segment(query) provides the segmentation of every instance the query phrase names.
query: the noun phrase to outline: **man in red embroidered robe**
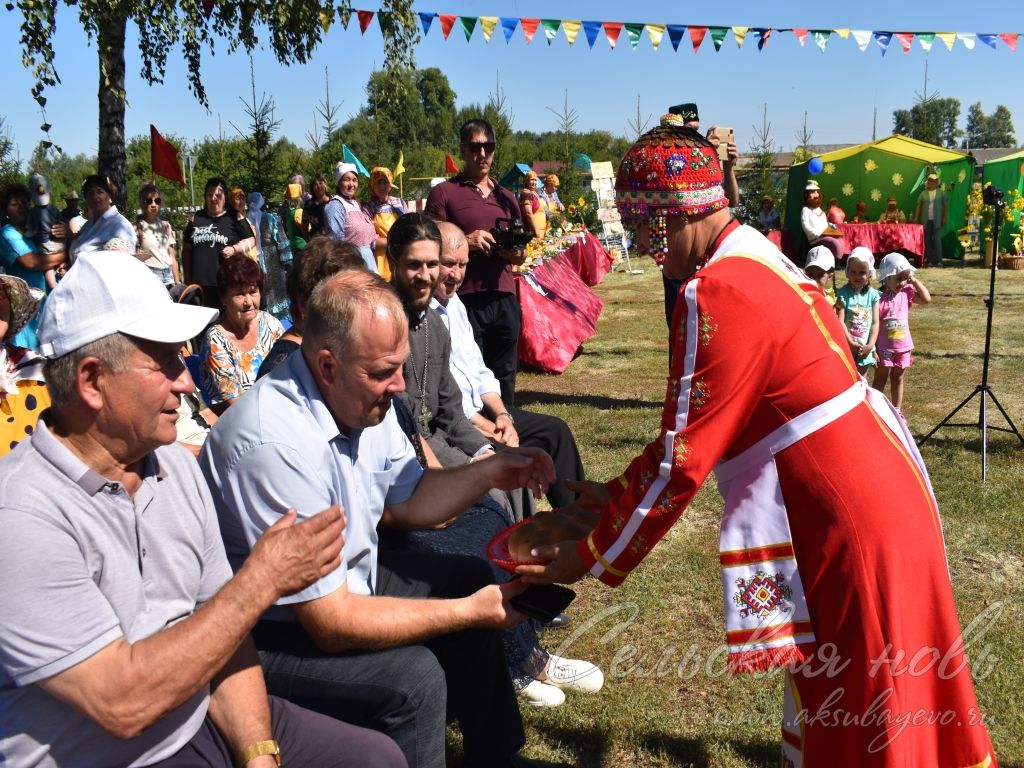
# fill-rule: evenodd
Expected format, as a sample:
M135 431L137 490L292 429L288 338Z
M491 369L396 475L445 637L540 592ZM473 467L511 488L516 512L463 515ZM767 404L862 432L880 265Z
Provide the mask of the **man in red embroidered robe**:
M725 501L721 534L721 560L730 669L735 672L787 668L782 740L783 765L964 768L995 765L995 757L978 709L951 590L938 511L924 467L902 418L860 379L837 317L820 290L753 228L739 225L728 212L716 154L702 137L667 116L628 152L619 169L616 187L619 210L642 229L656 216L666 217L669 249L665 274L685 279L673 321L673 361L659 435L621 476L602 486L589 483L581 501L601 504L601 520L586 539L534 550L547 565L519 567L526 581L571 583L589 572L611 587L620 584L677 520L712 469ZM852 454L857 456L858 473L843 472Z

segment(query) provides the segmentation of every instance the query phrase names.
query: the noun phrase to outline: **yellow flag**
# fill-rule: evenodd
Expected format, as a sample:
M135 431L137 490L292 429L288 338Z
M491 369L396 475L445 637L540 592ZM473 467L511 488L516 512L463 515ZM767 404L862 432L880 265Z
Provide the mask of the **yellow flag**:
M945 32L943 33L936 33L936 37L938 37L946 46L949 51L951 51L955 42L956 37L956 33Z
M485 38L485 42L489 43L494 30L498 21L498 17L485 17L480 17L480 22L483 34Z
M394 169L394 176L396 177L401 175L405 172L404 163L404 152L400 151L399 159Z
M645 27L652 44L653 50L657 51L665 31L666 27L664 24L646 24Z
M333 11L327 11L321 10L319 13L319 18L322 28L326 34L329 30L333 20Z
M562 25L562 29L570 47L572 47L577 36L581 28L581 20L563 20Z
M737 46L742 47L745 38L749 30L749 27L742 27L734 26L732 29Z

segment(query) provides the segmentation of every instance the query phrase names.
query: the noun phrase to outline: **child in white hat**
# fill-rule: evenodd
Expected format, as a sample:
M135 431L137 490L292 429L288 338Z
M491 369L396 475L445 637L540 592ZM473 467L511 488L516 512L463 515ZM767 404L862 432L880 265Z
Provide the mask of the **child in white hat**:
M902 254L893 252L884 257L879 268L879 278L883 288L878 307L880 330L877 341L878 364L876 368L872 386L880 391L884 391L887 380L891 381L890 400L901 415L904 389L904 374L913 362L911 354L914 347L909 326L909 307L916 301L925 304L930 303L931 297L926 287L915 275L916 270Z
M879 332L879 304L881 292L870 284L875 274L873 253L867 247L857 246L848 256L845 270L847 284L838 289L836 308L840 320L843 324L847 340L861 375L866 375L868 368L876 365L875 346Z
M820 286L831 306L835 306L836 300L836 293L834 285L835 263L835 258L831 250L824 246L815 246L808 251L804 271L807 276Z

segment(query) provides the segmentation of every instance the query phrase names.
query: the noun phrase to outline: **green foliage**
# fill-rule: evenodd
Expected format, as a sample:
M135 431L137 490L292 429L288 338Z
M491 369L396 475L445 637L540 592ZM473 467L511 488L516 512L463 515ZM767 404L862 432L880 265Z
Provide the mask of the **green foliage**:
M918 101L910 110L897 110L893 112L894 133L911 137L934 145L952 148L957 147L957 139L963 132L957 127L961 105L957 98L941 98L936 95L920 97Z
M80 154L72 156L51 148L45 147L42 141L37 146L24 169L24 173L17 180L24 183L27 174L37 171L47 177L50 183L53 202L61 208L63 195L67 192L73 190L81 193L81 185L86 175L95 172L96 162L95 156Z
M771 137L771 124L767 119L767 107L765 104L762 127L752 126L753 138L749 150L750 161L742 173L737 175L742 191L738 216L742 222L758 227L758 214L761 199L766 195L773 198L776 208L781 210L786 193L786 174L781 174L775 169L776 161L776 147Z
M962 149L1012 147L1016 145L1012 115L1009 109L1003 105L998 105L995 111L990 115L984 115L981 103L977 102L969 107L966 124L965 138L962 144Z
M0 115L0 189L10 183L21 181L21 164L16 152L15 147L8 128L6 127L4 118Z

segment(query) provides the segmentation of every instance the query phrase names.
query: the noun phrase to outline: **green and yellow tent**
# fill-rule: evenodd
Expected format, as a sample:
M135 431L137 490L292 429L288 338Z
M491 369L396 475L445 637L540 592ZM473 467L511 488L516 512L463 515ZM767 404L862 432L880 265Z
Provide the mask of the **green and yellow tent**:
M1024 150L992 161L986 162L982 169L982 180L984 184L990 183L1004 192L1004 210L1001 216L1000 239L1000 250L1008 249L1013 233L1020 231L1021 216L1024 205ZM983 232L982 239L987 239Z
M947 225L943 235L943 256L961 258L961 248L956 235L965 218L967 197L973 180L974 158L968 154L943 148L904 136L893 135L883 139L819 155L823 167L821 172L812 176L808 161L789 167L788 191L784 223L791 230L800 249L806 245L799 222L805 185L811 177L820 185L823 205L826 209L830 198L836 198L850 220L855 214L857 201L867 202L867 214L873 222L880 216L890 195L895 195L898 205L911 220L928 172L933 168L939 173L950 207Z

